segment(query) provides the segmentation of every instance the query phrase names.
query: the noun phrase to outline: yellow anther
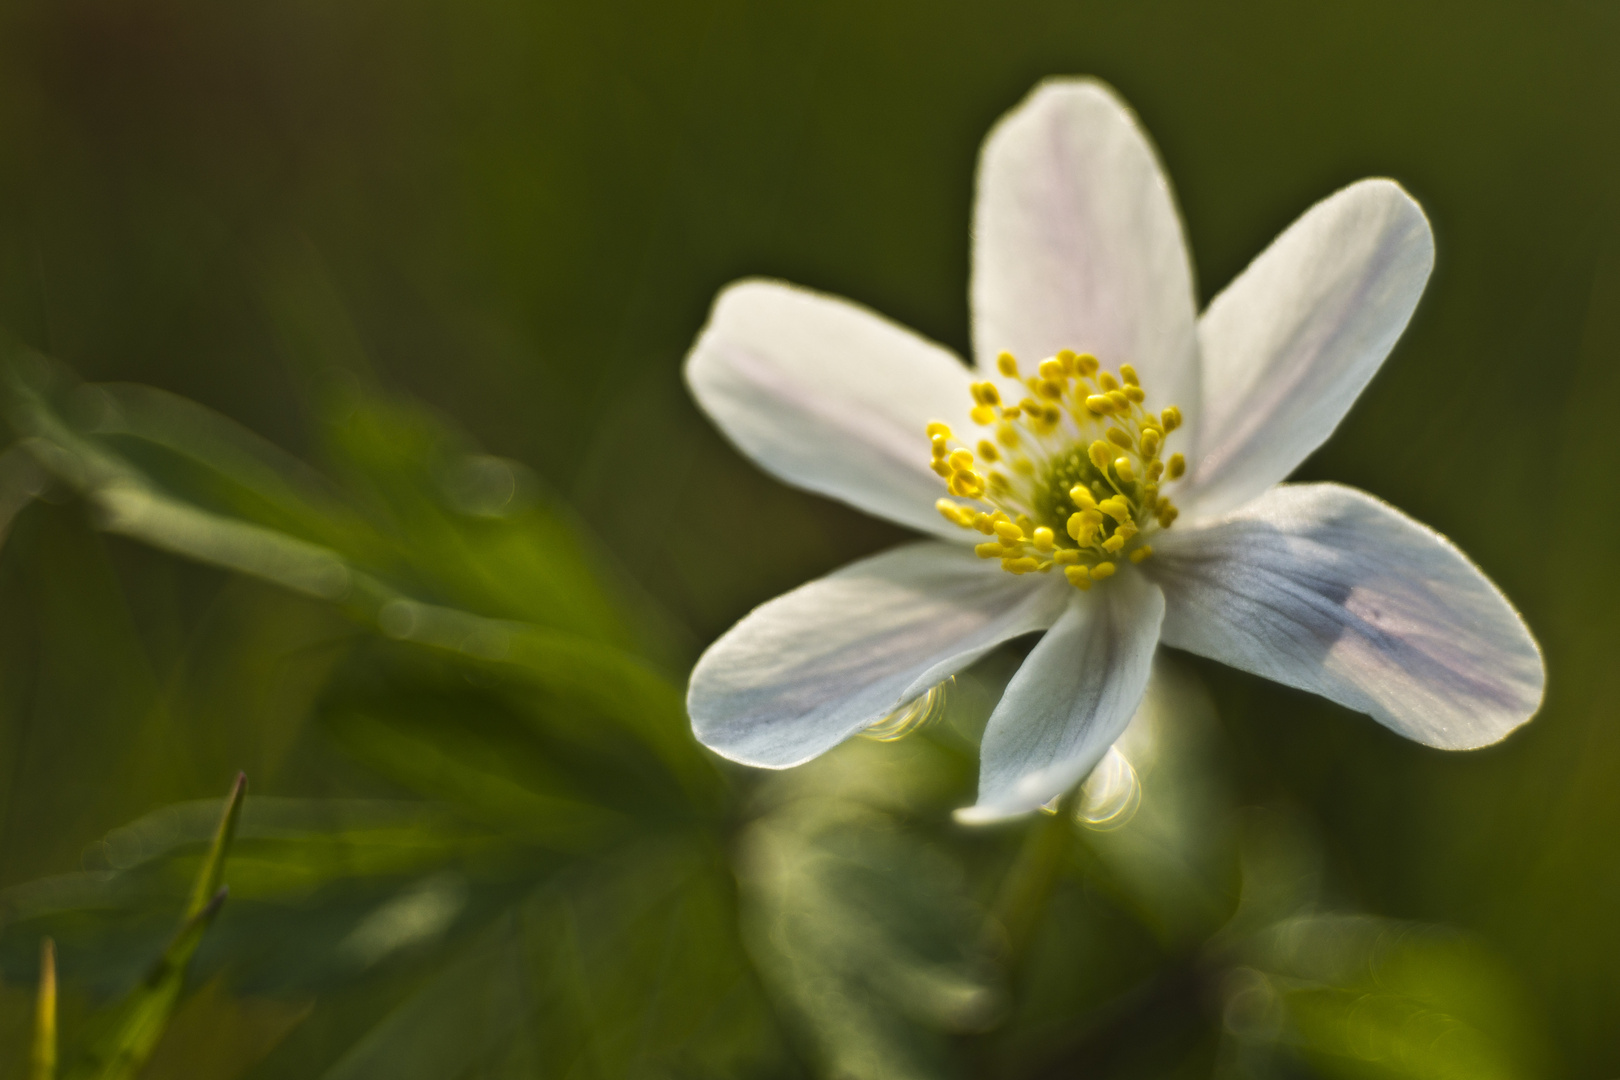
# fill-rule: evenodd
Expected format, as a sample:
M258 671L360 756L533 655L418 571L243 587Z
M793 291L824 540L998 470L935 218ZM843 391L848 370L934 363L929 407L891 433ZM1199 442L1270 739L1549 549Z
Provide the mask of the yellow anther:
M1097 528L1096 523L1088 519L1084 513L1077 513L1070 516L1067 523L1066 530L1075 541L1082 546L1089 546Z
M1146 395L1135 367L1124 363L1114 372L1103 372L1095 356L1063 349L1038 362L1027 378L1010 352L997 354L997 377L1019 380L1028 395L1015 403L1003 400L1004 388L1018 383L971 381L972 419L990 430L958 442L947 424L936 420L927 425L934 470L942 476L952 499L940 499L935 506L945 520L981 532L986 542L974 546L978 557L1000 560L1002 569L1013 574L1046 573L1057 567L1076 588L1086 589L1114 574L1126 557L1136 564L1151 556L1151 548L1139 542L1142 525L1168 527L1178 510L1159 493L1160 481L1183 476L1187 466L1182 454L1162 456L1168 433L1183 425L1183 415L1172 405L1156 416L1142 408ZM1059 517L1053 498L1060 507L1065 486L1074 512ZM1053 491L1053 480L1069 476ZM1074 483L1075 472L1090 478Z

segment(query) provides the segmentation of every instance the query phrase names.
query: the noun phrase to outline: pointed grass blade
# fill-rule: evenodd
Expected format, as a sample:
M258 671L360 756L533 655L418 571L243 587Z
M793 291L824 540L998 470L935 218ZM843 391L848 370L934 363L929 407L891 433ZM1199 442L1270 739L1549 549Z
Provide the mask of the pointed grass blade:
M114 1010L101 1037L94 1040L81 1065L71 1074L72 1080L133 1080L150 1057L168 1024L182 992L187 969L207 929L229 894L223 883L225 861L239 819L246 788L245 774L238 774L211 845L199 871L181 927L142 982Z
M57 1054L56 1007L57 1001L55 951L53 938L45 937L41 944L41 960L34 1039L32 1051L32 1080L55 1080Z

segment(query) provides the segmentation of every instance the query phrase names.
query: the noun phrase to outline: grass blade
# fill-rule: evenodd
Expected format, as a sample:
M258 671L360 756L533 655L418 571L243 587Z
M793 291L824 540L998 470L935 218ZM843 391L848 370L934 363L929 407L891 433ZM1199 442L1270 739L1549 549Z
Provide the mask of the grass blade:
M55 951L53 938L45 937L41 944L41 963L37 1002L35 1032L32 1053L32 1080L55 1080L57 1056L56 1006L57 1002Z
M74 1080L133 1080L149 1058L168 1024L183 989L186 972L207 928L226 900L228 890L223 884L225 861L239 820L246 787L245 774L239 774L229 795L221 820L193 887L181 927L142 982L116 1008L102 1036L94 1041L82 1064L72 1074Z

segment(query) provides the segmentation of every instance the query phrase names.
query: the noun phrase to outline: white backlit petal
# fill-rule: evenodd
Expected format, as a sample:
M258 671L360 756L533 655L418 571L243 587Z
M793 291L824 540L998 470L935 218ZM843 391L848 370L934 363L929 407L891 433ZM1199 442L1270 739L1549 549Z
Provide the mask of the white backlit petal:
M776 282L749 280L731 285L718 296L708 323L686 360L685 375L694 397L733 443L767 470L786 482L842 500L866 512L960 543L980 538L942 520L933 505L945 492L941 479L931 470L927 423L939 419L966 433L972 426L966 416L971 404L969 368L947 350L851 302Z
M1396 184L1387 180L1365 180L1347 187L1312 207L1268 247L1211 303L1198 325L1204 376L1202 422L1189 459L1190 477L1175 497L1188 517L1209 518L1234 509L1283 479L1328 438L1392 348L1413 313L1433 265L1434 241L1422 209Z
M988 723L981 747L981 771L977 805L956 814L962 822L987 822L1032 811L1067 791L1089 774L1128 725L1144 694L1165 608L1161 590L1139 573L1125 572L1084 594L1075 594L1069 608L1031 652L1010 683Z
M693 671L688 693L688 708L698 740L721 755L757 767L784 768L809 760L877 721L973 662L999 643L1052 625L1072 591L1059 576L1041 575L1015 576L957 546L922 541L861 561L768 602L748 615L707 650Z
M1149 407L1180 406L1192 430L1200 417L1192 273L1174 200L1151 143L1126 105L1106 86L1093 80L1060 79L1043 82L993 129L983 148L978 178L971 291L977 364L990 372L999 351L1011 351L1027 369L1063 348L1094 353L1109 370L1133 363L1154 396Z
M1223 521L1198 529L1175 528L1155 537L1149 568L1167 596L1164 642L1325 697L1364 712L1406 737L1437 747L1466 750L1498 741L1534 714L1541 700L1545 675L1539 649L1522 620L1495 586L1448 540L1364 493L1334 484L1279 486Z

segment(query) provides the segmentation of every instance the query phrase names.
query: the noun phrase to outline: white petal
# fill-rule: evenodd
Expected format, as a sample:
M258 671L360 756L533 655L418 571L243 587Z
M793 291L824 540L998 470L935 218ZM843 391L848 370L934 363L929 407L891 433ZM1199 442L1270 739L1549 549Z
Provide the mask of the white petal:
M1154 408L1176 403L1191 426L1200 416L1192 271L1173 197L1152 145L1126 105L1106 86L1090 79L1046 80L994 127L983 148L978 177L972 287L975 350L979 365L989 370L1000 350L1011 351L1027 369L1063 348L1094 353L1108 369L1127 362L1137 367Z
M966 415L972 406L969 369L949 351L853 303L778 282L746 280L723 289L685 365L686 380L699 404L740 449L783 481L843 500L866 512L961 543L978 538L944 521L933 507L946 488L931 469L927 423L942 419L962 435L973 428Z
M1448 540L1364 493L1334 484L1279 486L1224 521L1198 529L1173 529L1155 536L1150 569L1167 594L1164 642L1325 697L1364 712L1403 735L1435 747L1466 750L1496 742L1535 714L1541 700L1545 675L1539 648L1520 617L1493 584Z
M1036 646L1015 675L989 720L981 747L981 771L977 805L957 813L959 821L979 823L1032 811L1069 789L1090 773L1128 724L1144 695L1166 603L1160 589L1142 575L1128 570L1086 594L1076 595L1068 610Z
M957 546L923 541L860 561L773 600L749 614L707 650L693 670L687 706L699 741L723 756L750 765L781 769L807 761L869 726L975 661L1002 641L1050 626L1061 614L1070 586L1047 575L1015 576Z
M1203 368L1203 421L1188 461L1193 471L1177 500L1188 517L1211 518L1241 505L1283 479L1329 437L1403 332L1416 306L1433 265L1434 244L1428 223L1419 205L1391 180L1365 180L1347 187L1312 207L1285 231L1209 305L1198 326Z

